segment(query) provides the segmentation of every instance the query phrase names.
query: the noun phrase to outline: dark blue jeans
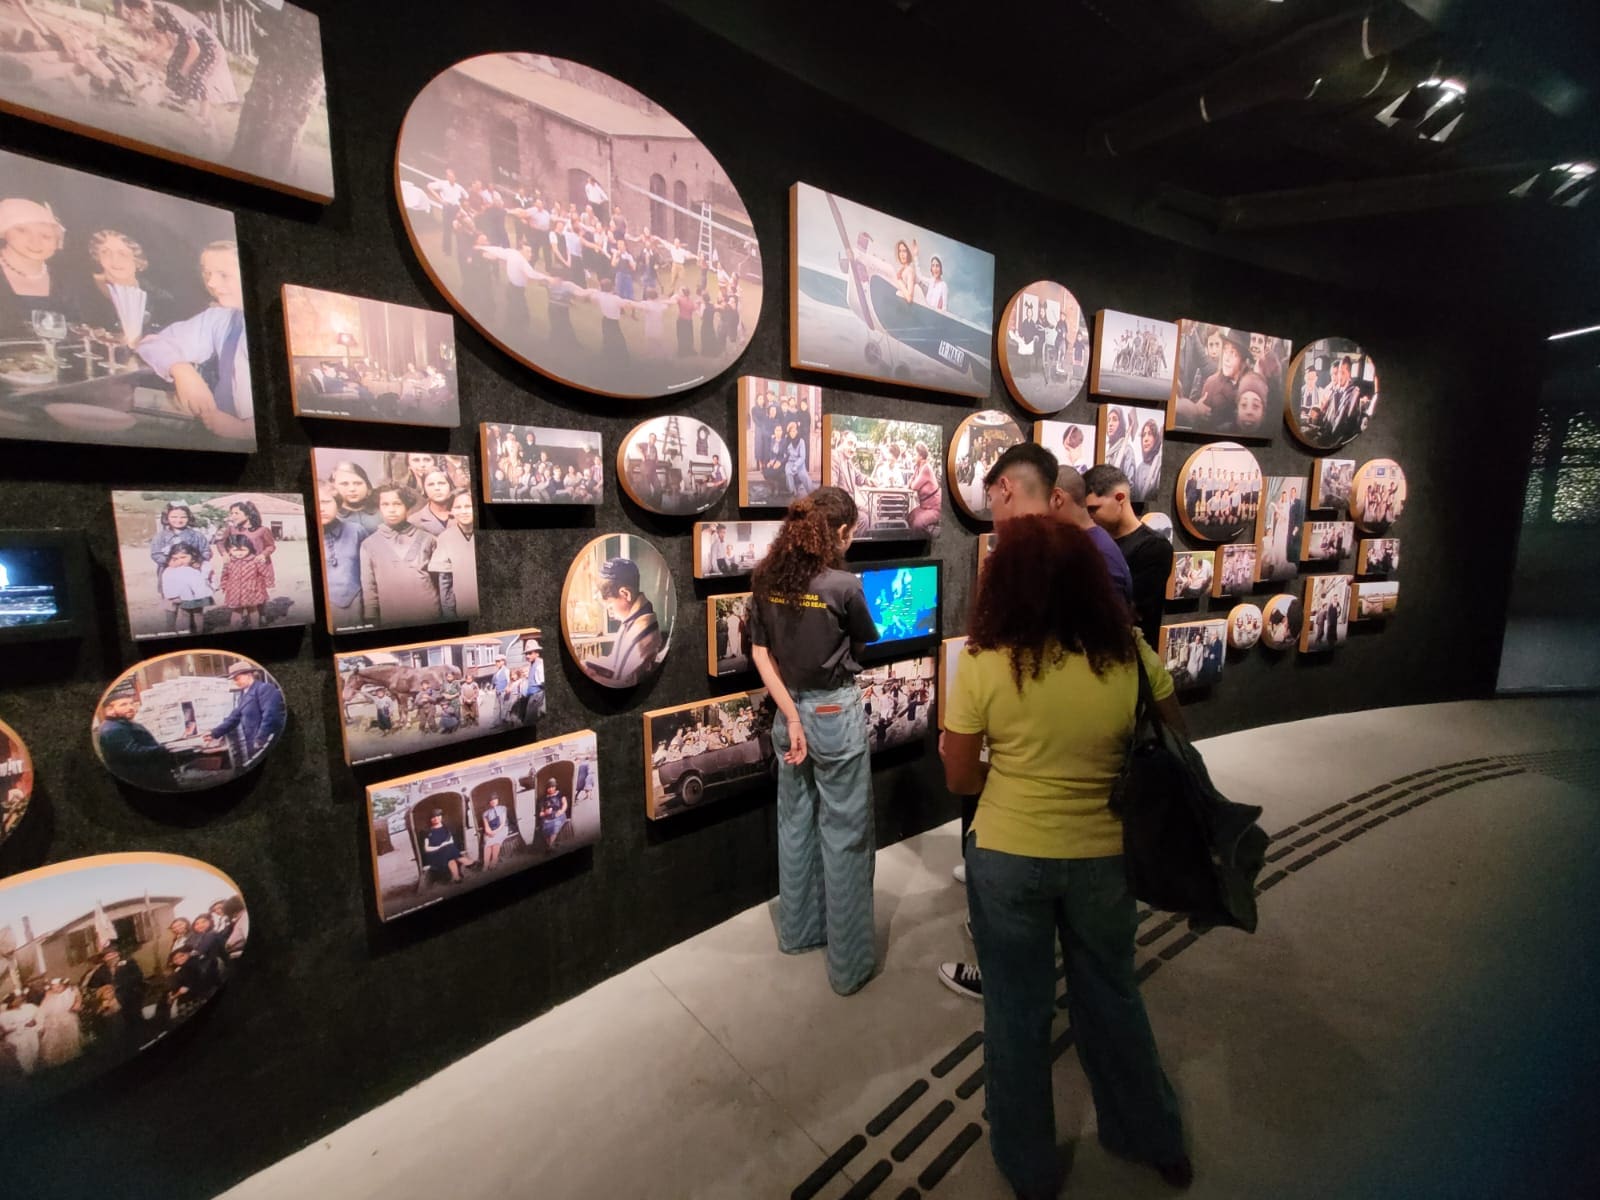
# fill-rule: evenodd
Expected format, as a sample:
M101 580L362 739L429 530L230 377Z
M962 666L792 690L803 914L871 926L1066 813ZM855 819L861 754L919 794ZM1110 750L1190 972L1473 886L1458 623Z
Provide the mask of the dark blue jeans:
M1024 1196L1055 1196L1062 1182L1053 1103L1050 1027L1055 1006L1054 942L1059 936L1065 967L1070 1016L1077 1053L1093 1093L1101 1143L1120 1156L1156 1164L1175 1162L1184 1154L1181 1122L1174 1093L1162 1069L1134 972L1135 904L1126 884L1122 858L1041 859L981 849L970 836L966 842L967 896L983 986L987 1107L992 1153L1003 1175Z

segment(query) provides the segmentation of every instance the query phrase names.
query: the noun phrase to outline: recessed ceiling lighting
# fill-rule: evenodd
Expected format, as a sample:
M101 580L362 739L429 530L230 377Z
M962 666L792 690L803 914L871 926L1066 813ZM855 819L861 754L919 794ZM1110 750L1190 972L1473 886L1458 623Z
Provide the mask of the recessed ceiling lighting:
M1591 326L1565 331L1550 335L1546 340L1551 341L1562 340L1592 333L1600 332L1600 325L1591 325Z

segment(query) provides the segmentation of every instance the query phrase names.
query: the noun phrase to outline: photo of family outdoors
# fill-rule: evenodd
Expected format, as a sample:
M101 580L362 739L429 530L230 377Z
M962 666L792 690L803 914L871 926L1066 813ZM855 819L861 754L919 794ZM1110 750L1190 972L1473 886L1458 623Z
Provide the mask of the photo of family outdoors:
M1178 366L1172 385L1165 422L1167 429L1254 438L1270 438L1276 415L1283 403L1285 375L1291 350L1290 341L1267 334L1248 332L1227 326L1186 320L1179 322Z
M219 495L203 492L112 491L111 498L130 633L135 641L310 624L315 620L308 533L303 499L297 495L240 492Z
M532 628L338 654L334 659L340 699L345 760L353 765L524 728L534 729L546 710L545 675L540 629Z
M482 422L479 427L483 482L482 500L486 503L561 504L598 505L604 500L604 477L601 436L598 432Z
M226 211L0 151L0 418L0 438L246 453L256 449L256 429L239 253L233 216Z
M988 521L991 517L984 480L988 472L1006 449L1028 440L1020 426L999 410L985 410L970 415L962 420L947 449L946 462L952 499L970 516L977 520Z
M1166 405L1172 391L1178 343L1178 326L1174 323L1102 308L1095 316L1095 346L1089 390L1097 395L1127 399L1151 405Z
M748 576L767 553L782 527L783 521L698 522L694 528L694 578L714 578Z
M470 459L463 455L316 448L310 455L319 508L324 599L329 632L338 633L471 619L479 614L474 513Z
M1159 653L1179 690L1213 686L1220 679L1226 656L1227 619L1209 619L1162 626L1159 635Z
M940 532L943 488L938 467L938 451L944 440L940 426L892 419L829 414L823 418L823 438L829 447L822 482L849 492L859 508L856 540L890 541L923 540L937 537Z
M763 300L762 259L751 219L730 178L710 150L666 110L619 80L579 63L536 53L495 53L462 60L429 82L412 103L400 130L395 186L409 239L424 268L455 309L512 357L555 379L599 394L638 398L663 396L718 375L742 352L757 324Z
M1254 455L1241 445L1224 441L1206 445L1192 453L1179 474L1177 486L1178 516L1189 533L1208 541L1229 541L1256 523L1262 491L1262 475Z
M707 634L707 666L709 676L718 677L740 674L750 670L750 627L752 594L747 592L706 597Z
M4 842L20 824L27 812L33 790L34 778L31 757L20 735L0 719L0 753L4 756L0 763L0 844Z
M562 631L568 650L581 670L594 682L613 688L630 687L654 674L666 658L674 631L677 601L670 569L662 554L646 540L633 534L615 533L598 536L580 550L567 571L561 598Z
M768 728L758 728L758 714L768 695L763 688L646 712L643 716L645 771L646 816L653 821L696 807L705 801L725 798L755 781L772 781L776 776L777 765Z
M1083 474L1095 464L1097 429L1095 424L1042 420L1034 423L1033 440L1051 451L1060 466L1069 466Z
M581 731L369 786L366 791L378 918L387 922L595 843L602 832L596 736L592 730Z
M0 1091L42 1086L52 1079L71 1084L114 1066L165 1037L207 1003L235 971L249 939L249 914L237 884L220 870L194 859L159 852L105 854L53 864L0 880Z
M1285 409L1288 426L1296 438L1313 450L1334 450L1346 444L1367 428L1375 412L1380 392L1376 365L1356 342L1342 338L1327 338L1312 342L1297 355L1288 372Z
M1004 308L1000 321L1004 334L999 343L999 358L1002 375L1011 394L1025 409L1038 414L1056 414L1082 394L1089 367L1091 344L1088 316L1071 292L1063 285L1048 281L1037 281L1022 288Z
M334 188L319 19L315 14L278 0L10 0L0 8L0 109L120 145L130 145L165 158L324 203L333 200Z
M1101 406L1097 414L1096 431L1097 462L1111 466L1123 472L1129 480L1129 499L1143 504L1154 499L1159 490L1165 435L1159 413L1112 403Z
M786 507L789 503L812 492L821 480L822 390L817 386L742 375L739 379L738 428L740 432L738 475L741 507Z
M451 428L461 424L453 321L449 314L284 283L282 301L291 372L291 400L295 415Z
M673 415L643 421L628 433L618 448L617 473L621 486L631 500L648 511L665 515L686 515L704 511L720 501L730 483L732 456L719 433L709 425L692 417Z

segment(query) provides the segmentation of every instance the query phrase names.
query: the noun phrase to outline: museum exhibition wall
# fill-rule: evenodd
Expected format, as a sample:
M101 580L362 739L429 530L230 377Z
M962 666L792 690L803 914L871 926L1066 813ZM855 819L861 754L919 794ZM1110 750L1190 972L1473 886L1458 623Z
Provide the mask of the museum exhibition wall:
M5 365L20 392L73 368L78 391L0 416L0 528L59 531L62 589L83 592L79 627L4 647L0 733L9 741L6 824L0 841L0 996L35 974L91 986L99 1041L129 1050L97 1057L92 1072L58 1038L46 1057L62 1063L1 1092L7 1179L38 1195L208 1196L611 974L775 894L774 817L760 760L689 778L710 729L743 746L759 697L739 606L797 475L876 493L850 567L863 573L880 627L893 633L870 656L865 717L882 728L873 744L878 844L952 820L931 730L941 640L963 633L984 537L982 466L1011 441L1036 437L1061 455L1148 464L1146 522L1174 539L1160 648L1184 675L1187 720L1197 737L1338 711L1485 695L1492 692L1529 437L1535 349L1475 299L1419 304L1406 286L1403 248L1374 249L1371 286L1355 292L1204 255L1030 194L869 120L646 3L622 5L625 38L542 21L531 45L506 39L517 8L437 9L410 1L308 6L320 14L326 89L288 106L302 140L243 160L61 109L50 124L8 115L0 128L3 197L60 197L12 215L80 254L97 228L97 317L73 304L60 329L29 310L34 340ZM604 202L671 229L658 270L694 264L702 234L738 278L694 298L697 366L672 343L673 310L611 263L608 287L572 285L578 340L593 330L653 350L585 378L583 356L548 321L526 328L510 318L522 290L547 286L515 249L456 226L444 168L459 157L463 186L541 143L505 103L493 50L548 55L605 73L622 89L606 97L619 168ZM1363 407L1352 425L1296 402L1307 365L1320 396L1349 355ZM907 241L940 246L949 312L924 281L896 296L895 266ZM1227 414L1188 354L1236 354L1274 378L1236 373ZM612 86L524 59L552 107ZM852 475L874 459L832 451L846 436L914 460L885 482ZM204 327L220 360L193 408L193 358L180 337ZM88 393L136 375L145 382L111 417ZM158 1148L203 1120L204 1149L179 1164ZM546 183L563 200L592 196L578 167ZM189 980L148 1007L133 979ZM258 78L290 78L262 37ZM183 109L200 112L217 81L195 80ZM1068 341L1023 337L1070 314ZM73 61L95 89L135 88ZM37 117L40 100L0 95L0 107ZM1291 532L1289 486L1323 501L1298 512ZM886 341L848 331L873 312ZM318 536L322 510L350 539Z

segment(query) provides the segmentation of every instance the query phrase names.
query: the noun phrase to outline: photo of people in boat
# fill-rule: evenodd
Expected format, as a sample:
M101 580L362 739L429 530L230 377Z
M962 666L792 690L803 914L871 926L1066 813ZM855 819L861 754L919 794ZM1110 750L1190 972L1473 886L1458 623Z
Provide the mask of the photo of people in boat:
M1231 649L1246 650L1256 645L1262 634L1264 624L1262 610L1253 604L1239 604L1230 610L1228 617L1228 631L1227 644Z
M246 453L256 448L256 428L239 253L232 213L0 150L0 438Z
M802 182L790 189L793 242L791 249L792 367L979 397L990 395L994 334L994 256L949 237Z
M1263 606L1263 628L1261 638L1262 644L1273 649L1283 649L1296 643L1302 631L1304 607L1299 597L1291 594L1279 594L1269 599Z
M450 314L284 283L282 299L291 373L290 386L292 406L297 415L425 426L455 427L461 424L453 321Z
M1341 561L1350 551L1354 542L1354 525L1348 521L1313 521L1304 523L1299 558L1303 562Z
M742 375L739 380L738 432L740 437L738 470L741 507L783 507L814 490L821 478L822 390L817 386Z
M1166 600L1195 599L1211 592L1215 574L1215 551L1186 551L1175 554L1166 589Z
M1034 441L1050 450L1060 466L1069 466L1083 474L1095 464L1097 431L1095 424L1042 420L1034 423Z
M1256 543L1259 549L1258 578L1264 581L1282 581L1296 576L1306 509L1307 481L1304 477L1282 476L1266 476L1263 482L1263 502L1256 516Z
M1097 414L1097 461L1120 469L1130 480L1130 500L1143 503L1154 499L1159 490L1165 437L1160 416L1157 412L1114 403L1102 405Z
M1384 574L1397 570L1400 564L1400 538L1384 538L1382 539L1361 539L1358 545L1356 574Z
M1258 549L1254 542L1228 544L1220 547L1218 551L1216 579L1213 586L1212 595L1217 597L1245 595L1252 590L1256 581Z
M203 1007L236 972L250 935L249 914L237 883L201 860L142 851L79 858L24 872L0 881L0 1039L0 1093L44 1085L53 1080L73 1083L115 1066L165 1037Z
M1314 509L1329 509L1348 505L1356 463L1353 459L1320 458L1313 460L1310 489L1310 507Z
M1286 416L1289 429L1302 443L1314 450L1332 450L1343 446L1365 430L1373 418L1379 398L1378 370L1371 357L1353 340L1342 338L1326 338L1310 343L1294 359L1287 376Z
M1350 517L1365 532L1383 534L1402 515L1407 495L1406 477L1399 464L1390 459L1375 459L1363 464L1353 477L1349 500Z
M1351 620L1366 620L1387 617L1395 611L1397 605L1399 582L1395 581L1367 581L1353 583L1351 587Z
M646 816L652 820L665 818L713 800L724 799L755 784L771 787L777 767L768 727L762 728L757 719L768 694L763 688L646 712L643 716L643 738L646 751Z
M315 448L310 453L319 510L324 596L329 632L338 633L472 619L479 614L475 515L470 460L466 455Z
M617 475L627 496L647 511L667 515L685 515L704 511L719 502L730 484L733 458L721 436L710 425L688 416L671 415L648 420L634 427L618 446Z
M33 790L34 776L31 757L20 735L5 722L0 720L0 790L0 843L4 842L21 823L27 812Z
M1207 619L1161 626L1158 651L1172 677L1175 687L1181 690L1213 686L1220 679L1226 656L1227 619Z
M1168 405L1166 429L1255 438L1269 438L1284 398L1285 375L1291 348L1288 339L1205 322L1180 320L1178 364Z
M744 592L707 597L707 613L708 653L707 657L708 675L718 677L740 674L751 669L750 646L751 593Z
M1304 579L1304 608L1306 619L1300 637L1299 649L1303 652L1330 651L1348 639L1352 577L1348 575L1318 575Z
M396 168L403 221L419 260L457 311L514 358L553 378L599 394L641 398L663 396L709 379L731 366L757 326L763 294L762 259L751 219L729 176L712 152L670 113L623 82L579 63L536 53L495 53L463 60L431 80L414 100L401 128Z
M988 472L1006 449L1028 440L1022 428L1004 413L997 410L983 410L963 419L949 445L947 456L947 467L952 498L970 517L987 522L991 517L984 480Z
M1180 472L1177 487L1178 516L1189 533L1208 541L1228 541L1256 523L1262 493L1262 476L1254 455L1244 447L1232 442L1217 442L1201 447L1191 455Z
M1178 326L1174 323L1103 308L1095 316L1095 349L1089 390L1097 395L1126 399L1151 405L1167 404L1172 390L1178 343Z
M653 675L667 657L675 624L677 600L669 566L659 551L646 540L634 534L612 533L595 538L578 552L567 572L562 594L562 632L570 654L583 672L594 682L613 688L631 687Z
M601 435L597 432L499 423L479 424L484 503L599 505L605 493Z
M590 730L580 731L369 786L366 790L377 911L381 921L393 920L593 844L602 833L596 734Z
M875 753L901 746L925 742L936 706L937 664L935 655L925 655L871 666L862 671L856 680L862 696L867 725L869 752Z
M512 730L533 729L546 710L546 673L540 629L529 628L334 655L346 762L353 764L396 757Z
M775 520L761 521L700 522L694 526L695 566L695 578L715 578L749 576L769 549L784 523Z
M824 439L828 447L822 482L850 492L860 510L855 537L859 540L890 541L925 540L939 536L943 489L938 459L944 436L940 426L892 419L831 414L824 417Z
M246 3L230 0L128 0L86 5L80 0L13 0L0 6L0 109L110 142L324 203L333 199L334 187L319 19L314 13L287 3Z
M1039 414L1056 414L1082 395L1092 353L1088 316L1069 289L1060 284L1043 280L1028 284L1012 297L1001 314L1000 367L1008 390L1024 408Z
M147 791L170 793L196 791L220 786L250 771L280 739L289 717L282 687L261 664L239 655L214 649L169 653L142 662L122 673L102 695L91 722L92 743L103 766L120 781Z
M303 497L297 495L247 492L226 493L163 491L112 491L111 498L130 633L135 641L310 624L315 620L310 540Z

